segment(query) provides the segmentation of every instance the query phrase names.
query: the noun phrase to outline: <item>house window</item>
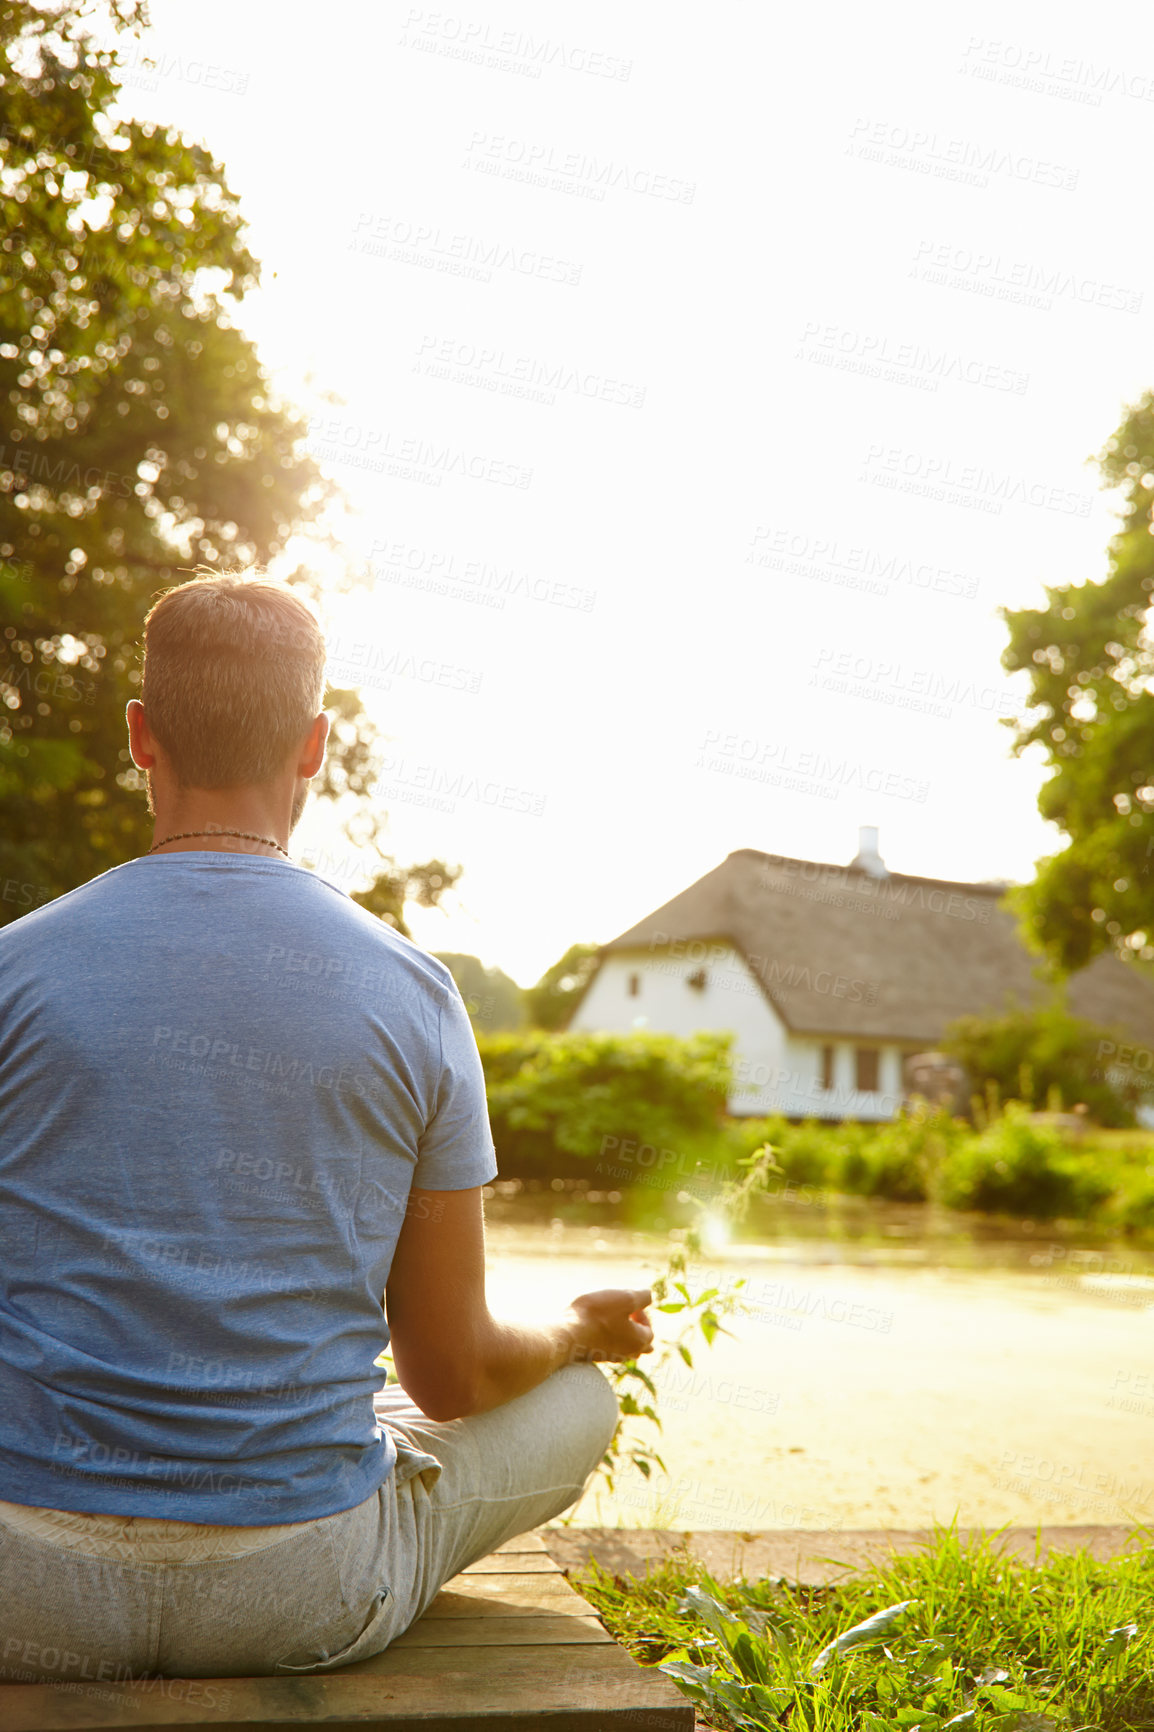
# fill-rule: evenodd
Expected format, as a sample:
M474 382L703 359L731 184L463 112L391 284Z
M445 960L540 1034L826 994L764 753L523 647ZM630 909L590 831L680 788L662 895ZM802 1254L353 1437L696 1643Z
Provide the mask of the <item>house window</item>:
M628 976L627 987L627 992L628 996L635 997L639 995L640 991L641 978L638 973L632 973Z
M879 1050L875 1048L856 1048L855 1054L856 1090L863 1092L879 1092Z
M834 1062L835 1050L832 1045L824 1045L821 1049L821 1086L824 1091L832 1091L834 1087Z

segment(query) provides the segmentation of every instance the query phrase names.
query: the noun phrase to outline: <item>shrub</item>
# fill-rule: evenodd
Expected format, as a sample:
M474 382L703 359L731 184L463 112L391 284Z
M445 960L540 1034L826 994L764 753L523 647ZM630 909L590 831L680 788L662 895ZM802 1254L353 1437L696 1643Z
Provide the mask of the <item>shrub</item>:
M1021 1214L1043 1218L1085 1215L1112 1192L1112 1183L1080 1154L1070 1150L1054 1128L1030 1123L1022 1103L1009 1102L1004 1114L979 1136L962 1138L948 1154L937 1178L937 1199L950 1208Z
M781 1117L754 1121L761 1129L760 1141L770 1143L777 1152L777 1158L791 1184L797 1186L809 1185L822 1188L828 1186L832 1152L827 1129L813 1120L806 1120L801 1125L791 1124Z
M855 1195L879 1197L902 1202L925 1201L939 1166L966 1131L965 1125L942 1110L920 1102L910 1114L890 1123L871 1125L848 1121L836 1126L808 1120L799 1125L782 1125L781 1130L766 1129L766 1138L779 1150L779 1160L791 1181Z
M943 1108L935 1108L925 1101L917 1101L909 1112L891 1123L878 1127L866 1149L868 1184L867 1194L904 1202L923 1202L934 1193L938 1174L952 1152L969 1134L966 1125Z
M1099 1053L1108 1042L1112 1051L1127 1039L1071 1016L1062 1004L1056 1002L1035 1010L1012 1008L999 1017L968 1016L957 1020L947 1031L940 1048L965 1066L975 1095L983 1096L992 1084L1003 1099L1020 1099L1031 1105L1063 1104L1066 1109L1084 1102L1094 1120L1104 1126L1123 1127L1135 1124L1134 1104L1109 1082Z
M703 1033L684 1039L664 1034L553 1033L531 1032L478 1039L486 1080L490 1120L502 1176L565 1175L599 1163L625 1184L654 1167L662 1156L691 1168L693 1159L716 1152L731 1083L730 1033Z

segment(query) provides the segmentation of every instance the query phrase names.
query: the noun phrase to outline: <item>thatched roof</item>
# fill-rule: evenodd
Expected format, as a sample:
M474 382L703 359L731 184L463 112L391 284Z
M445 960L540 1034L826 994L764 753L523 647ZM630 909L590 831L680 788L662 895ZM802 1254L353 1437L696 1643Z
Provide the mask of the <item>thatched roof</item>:
M673 940L729 941L741 952L786 1025L794 1032L934 1043L958 1015L1004 1012L1010 998L1023 1005L1039 1002L1049 991L1017 933L1015 918L1000 906L1004 885L960 883L892 873L878 878L860 869L796 860L740 849L695 883L602 948L602 958L624 951L658 954ZM1069 980L1070 1012L1099 1025L1124 1031L1131 1040L1154 1048L1154 988L1132 968L1111 956L1102 956Z

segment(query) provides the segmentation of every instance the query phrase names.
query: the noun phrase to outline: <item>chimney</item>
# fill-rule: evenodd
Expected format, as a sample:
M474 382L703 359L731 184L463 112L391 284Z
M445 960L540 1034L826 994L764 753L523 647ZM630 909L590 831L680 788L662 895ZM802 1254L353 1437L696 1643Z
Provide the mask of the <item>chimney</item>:
M878 828L874 826L859 826L859 847L857 855L850 864L850 869L858 869L875 878L889 877L888 870L878 851Z

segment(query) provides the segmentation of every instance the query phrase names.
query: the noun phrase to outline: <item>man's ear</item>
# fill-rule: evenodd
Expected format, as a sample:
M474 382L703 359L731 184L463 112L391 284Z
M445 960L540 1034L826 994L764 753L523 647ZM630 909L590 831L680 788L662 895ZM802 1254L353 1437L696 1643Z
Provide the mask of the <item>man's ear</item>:
M328 736L330 731L331 720L327 712L322 712L315 720L306 738L297 767L297 774L306 779L315 777L323 764Z
M128 701L126 713L129 735L129 748L133 763L139 769L147 771L156 767L157 759L154 744L147 722L143 706L139 699L133 698Z

